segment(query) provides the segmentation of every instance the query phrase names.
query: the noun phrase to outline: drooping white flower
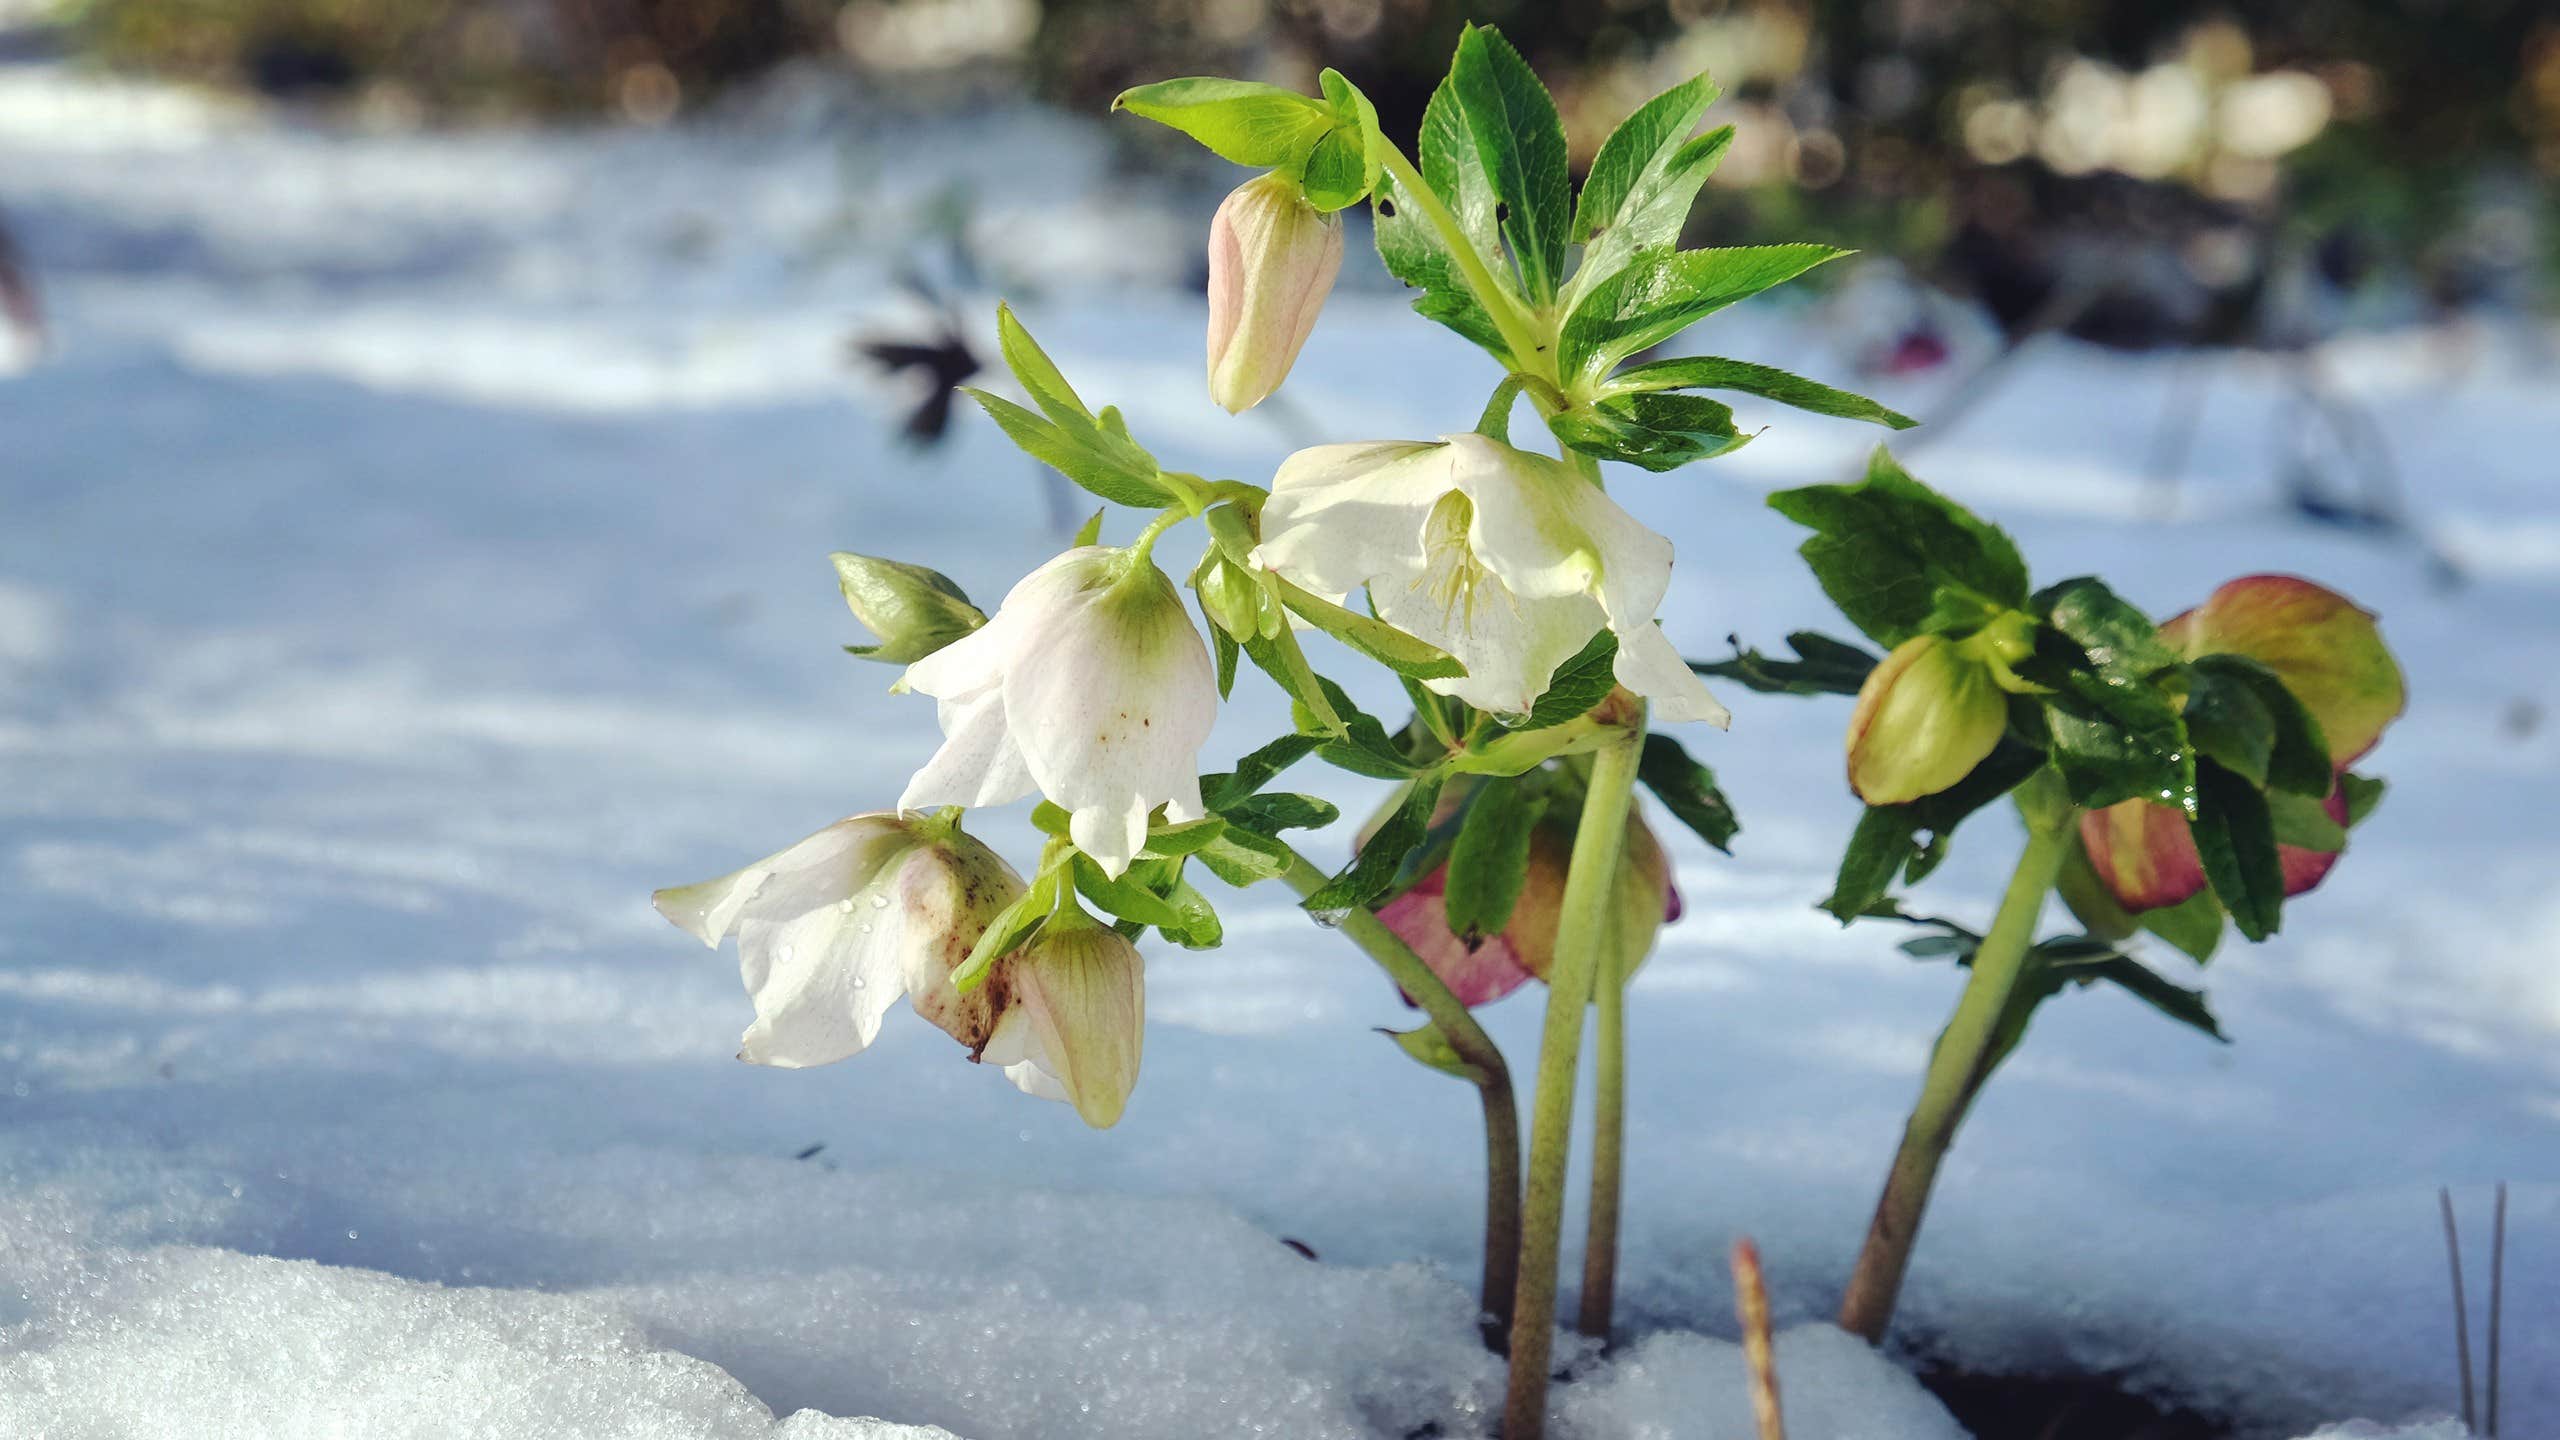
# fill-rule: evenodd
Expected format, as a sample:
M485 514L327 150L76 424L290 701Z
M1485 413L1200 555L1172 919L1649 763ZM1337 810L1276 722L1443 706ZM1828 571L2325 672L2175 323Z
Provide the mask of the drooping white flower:
M725 877L657 892L653 901L662 915L712 948L735 932L742 975L757 1015L741 1040L741 1060L792 1069L829 1063L857 1054L875 1039L886 1011L904 995L919 1013L974 1048L983 1048L995 1025L995 997L985 988L964 997L949 980L996 914L1023 893L1024 883L1002 859L972 837L935 818L877 814L855 815Z
M712 947L736 933L742 974L757 1014L741 1042L740 1059L789 1069L831 1063L857 1054L876 1038L885 1012L903 995L920 1015L968 1047L971 1059L997 1065L1024 1092L1071 1103L1086 1122L1102 1129L1116 1122L1137 1077L1144 1021L1143 962L1134 944L1069 903L1051 916L1027 944L996 960L980 985L964 995L951 979L996 916L1025 892L1024 882L999 856L940 816L869 814L848 818L766 859L709 882L657 891L654 904L668 919Z
M1177 821L1203 814L1195 762L1216 717L1215 669L1171 579L1135 550L1086 545L1065 552L1018 582L988 624L908 668L903 684L936 699L945 743L908 784L901 808L997 805L1037 791L1070 813L1070 838L1113 878L1123 874L1143 842L1152 809L1166 805Z
M1208 380L1212 397L1232 414L1253 407L1278 389L1309 336L1337 276L1345 250L1341 217L1318 212L1295 181L1275 172L1244 183L1227 197L1213 218L1208 249Z
M1263 510L1257 560L1311 590L1341 594L1366 586L1383 620L1450 653L1467 669L1464 678L1424 680L1427 687L1496 714L1526 714L1557 670L1605 626L1617 635L1616 678L1626 688L1653 701L1656 718L1727 724L1729 717L1653 622L1669 581L1673 547L1563 461L1515 449L1480 435L1461 433L1437 442L1367 442L1302 449L1282 464Z

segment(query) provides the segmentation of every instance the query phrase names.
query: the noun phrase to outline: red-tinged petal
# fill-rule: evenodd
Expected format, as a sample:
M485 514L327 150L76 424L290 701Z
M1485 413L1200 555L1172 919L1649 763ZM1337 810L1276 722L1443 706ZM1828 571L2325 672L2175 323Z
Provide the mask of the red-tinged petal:
M2220 586L2204 604L2163 624L2161 636L2190 658L2211 653L2235 653L2254 659L2274 671L2314 715L2328 740L2333 764L2343 768L2369 751L2406 707L2405 678L2382 638L2375 617L2335 591L2299 577L2269 574L2243 577Z
M2177 808L2136 800L2082 815L2080 824L2084 847L2097 877L2126 911L2137 912L2178 904L2205 888L2207 881L2186 819Z
M1518 961L1510 941L1501 935L1485 937L1472 949L1450 929L1445 915L1445 868L1376 912L1384 927L1404 941L1463 1004L1472 1007L1504 998L1534 978Z

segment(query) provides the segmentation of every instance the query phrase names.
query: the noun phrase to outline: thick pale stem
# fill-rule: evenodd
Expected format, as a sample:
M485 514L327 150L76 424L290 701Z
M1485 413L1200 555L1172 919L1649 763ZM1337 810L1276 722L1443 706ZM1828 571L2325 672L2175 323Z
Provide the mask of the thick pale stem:
M1486 1134L1486 1213L1480 1318L1487 1346L1500 1352L1506 1342L1515 1296L1521 1220L1520 1135L1516 1101L1507 1063L1495 1042L1436 973L1367 909L1353 908L1338 927L1420 1007L1458 1055L1476 1070ZM1303 898L1315 894L1331 878L1295 851L1284 881Z
M1621 1215L1626 1095L1625 1003L1627 978L1614 954L1596 982L1595 1127L1583 1277L1577 1320L1579 1332L1607 1344L1612 1330Z
M2042 908L2067 854L2074 813L2064 806L2021 804L2029 819L2027 840L1993 925L1977 951L1955 1012L1935 1049L1837 1318L1840 1327L1873 1342L1880 1340L1890 1322L1940 1163L1987 1073L2004 1015L2023 975ZM2041 774L2027 782L2031 788L2049 783Z
M1537 325L1499 281L1451 211L1397 146L1382 144L1381 163L1439 236L1479 305L1491 319L1511 353L1512 369L1552 382L1556 379L1552 345L1540 341Z
M1555 952L1547 978L1549 988L1533 1113L1528 1185L1524 1207L1519 1284L1512 1329L1511 1364L1503 1430L1504 1440L1537 1440L1542 1435L1556 1312L1563 1205L1582 1031L1606 940L1642 741L1639 722L1594 754L1588 789L1577 829L1563 898Z

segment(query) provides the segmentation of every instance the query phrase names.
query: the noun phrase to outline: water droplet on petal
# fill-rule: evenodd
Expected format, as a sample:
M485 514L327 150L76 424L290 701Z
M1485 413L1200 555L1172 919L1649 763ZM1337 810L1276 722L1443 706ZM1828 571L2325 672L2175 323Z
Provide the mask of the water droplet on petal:
M854 903L851 897L841 899L837 907L839 913L851 913L854 909Z
M891 904L885 895L875 893L871 898L871 905L876 910L885 910Z

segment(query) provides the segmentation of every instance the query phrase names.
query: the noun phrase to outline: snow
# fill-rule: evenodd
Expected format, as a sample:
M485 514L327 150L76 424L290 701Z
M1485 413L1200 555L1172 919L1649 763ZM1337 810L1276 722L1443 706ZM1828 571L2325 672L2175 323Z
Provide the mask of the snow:
M1091 127L1003 107L933 121L846 106L803 84L688 131L352 136L40 66L0 67L0 198L44 281L58 349L0 392L0 1291L0 1433L45 1436L862 1436L1067 1437L1481 1435L1500 1384L1468 1315L1480 1159L1471 1098L1365 1033L1404 1018L1392 991L1274 890L1224 895L1226 950L1151 955L1147 1069L1121 1127L1093 1135L898 1015L864 1057L797 1075L730 1061L747 1009L733 969L651 915L649 890L717 874L894 793L934 744L931 708L851 660L825 552L848 547L936 564L986 602L1062 544L1041 479L984 425L919 454L840 359L850 329L891 320L956 172L986 284L959 297L978 324L1001 289L1080 384L1186 469L1259 478L1294 444L1463 426L1491 378L1483 361L1409 319L1379 276L1348 275L1280 406L1229 421L1201 393L1192 248L1216 189L1152 189ZM2141 469L2175 365L2054 347L1908 463L2013 528L2044 579L2099 569L2161 613L2251 569L2315 574L2383 613L2416 699L2375 760L2395 788L2338 873L2268 947L2228 949L2205 976L2232 1045L2217 1048L2104 991L2055 1001L1949 1157L1902 1312L1912 1345L1981 1368L2100 1370L2292 1436L2342 1418L2441 1415L2454 1397L2436 1185L2455 1186L2479 1298L2489 1182L2511 1178L2506 1414L2520 1434L2559 1416L2560 1250L2560 972L2549 963L2560 774L2560 548L2547 488L2551 374L2504 347L2454 369L2429 337L2378 333L2333 345L2325 363L2384 420L2431 534L2472 576L2448 589L2412 551L2298 522L2274 503L2267 433L2285 388L2271 360L2216 360L2179 510L2156 519ZM1638 984L1623 1314L1633 1343L1557 1390L1559 1428L1582 1440L1745 1433L1723 1251L1748 1232L1768 1256L1792 1434L1906 1440L1960 1433L1900 1368L1823 1329L1953 984L1812 910L1852 816L1835 749L1846 706L1733 695L1734 733L1684 737L1721 772L1748 826L1732 861L1672 837L1690 907ZM1666 623L1692 655L1834 623L1761 492L1847 472L1871 431L1744 408L1768 432L1730 460L1616 490L1681 547ZM1837 329L1807 307L1751 305L1715 323L1713 348L1846 381ZM1978 820L1922 901L1979 920L2010 857L2001 819ZM1211 751L1238 754L1286 724L1268 686L1246 679ZM1534 999L1487 1013L1515 1058L1533 1051ZM1309 770L1292 777L1360 811L1380 787ZM979 828L1019 858L1029 833L1018 806Z

